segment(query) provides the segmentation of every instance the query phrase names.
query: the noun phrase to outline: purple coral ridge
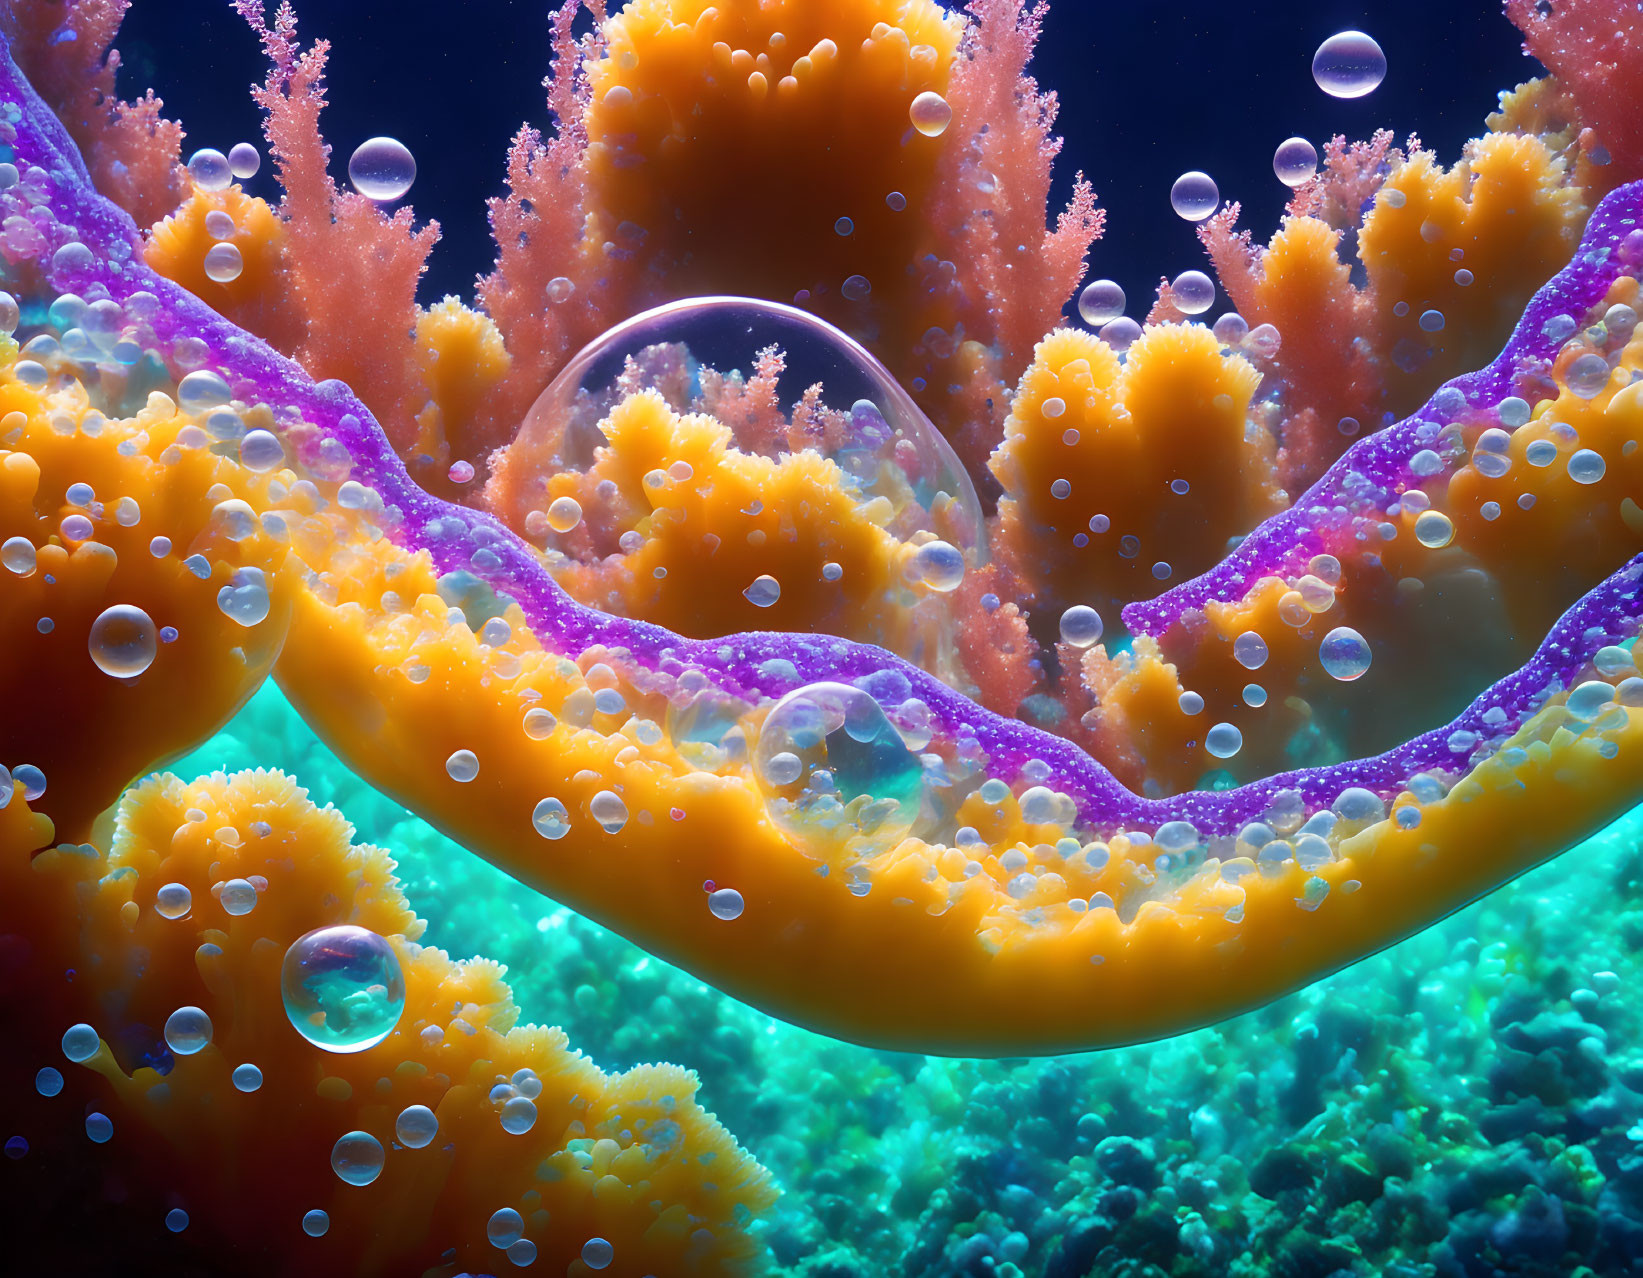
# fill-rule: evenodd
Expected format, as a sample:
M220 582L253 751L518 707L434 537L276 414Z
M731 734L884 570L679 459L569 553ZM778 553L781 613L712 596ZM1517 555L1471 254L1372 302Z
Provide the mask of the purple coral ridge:
M382 430L346 384L313 381L302 369L145 266L132 219L98 194L62 126L21 76L8 52L1 74L5 99L23 109L16 126L18 157L50 171L54 202L41 211L39 227L54 251L77 238L91 254L67 254L50 269L53 286L87 295L102 288L117 301L146 289L163 300L153 324L159 337L203 340L236 398L269 401L287 431L286 444L317 477L354 479L377 490L385 506L387 535L409 549L427 550L442 573L470 573L518 602L543 646L573 655L594 644L626 650L636 662L667 671L701 670L734 695L776 697L811 681L848 679L924 701L942 734L979 742L994 776L1013 777L1029 759L1043 760L1091 826L1154 828L1170 820L1190 820L1207 837L1229 834L1263 813L1281 790L1298 790L1307 808L1325 807L1351 785L1390 794L1421 770L1464 767L1468 751L1451 748L1451 735L1464 728L1486 737L1484 714L1498 707L1516 727L1552 688L1563 686L1597 649L1635 633L1643 558L1633 560L1571 607L1526 665L1489 688L1458 718L1375 758L1277 775L1235 790L1152 800L1138 798L1076 745L1027 724L996 715L883 649L822 635L757 632L694 642L647 623L606 615L570 599L529 546L490 516L438 500L411 481ZM1556 353L1545 323L1551 316L1579 314L1599 300L1622 270L1643 270L1643 182L1612 192L1595 211L1574 261L1536 295L1502 354L1488 368L1445 385L1417 414L1355 444L1291 510L1264 523L1218 568L1124 614L1131 631L1154 635L1211 599L1234 599L1262 575L1293 570L1321 548L1318 529L1379 494L1395 494L1413 455L1468 408L1490 407L1511 392L1514 374Z

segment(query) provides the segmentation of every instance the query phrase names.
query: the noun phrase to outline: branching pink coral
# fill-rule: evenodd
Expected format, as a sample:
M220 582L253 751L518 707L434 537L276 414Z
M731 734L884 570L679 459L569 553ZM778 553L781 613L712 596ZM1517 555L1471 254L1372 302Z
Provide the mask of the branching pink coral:
M1505 0L1505 15L1525 34L1525 50L1548 67L1571 94L1586 132L1581 141L1588 154L1606 150L1611 161L1603 175L1609 187L1643 175L1643 12L1634 4L1617 4L1609 0L1558 0L1554 5L1531 0Z
M287 281L306 320L307 331L293 355L318 376L346 380L377 415L391 439L403 447L416 437L415 417L426 399L415 359L416 286L439 232L435 222L416 229L409 208L388 217L363 195L340 190L327 171L329 152L317 124L326 99L322 81L329 45L323 40L302 51L297 41L295 11L283 0L269 28L259 0L235 0L235 7L259 37L272 66L253 97L266 114L265 133L285 192L280 211L288 229Z
M587 202L586 59L597 55L598 32L579 42L571 27L582 5L580 0L564 0L552 19L553 63L544 83L556 129L550 138L525 125L512 140L507 161L507 194L487 201L497 254L493 270L477 282L477 299L498 326L512 359L510 371L493 396L492 405L481 426L481 441L493 447L508 441L537 394L571 353L602 331L614 319L609 300L622 267L584 238ZM603 2L591 6L596 20L603 21Z
M12 43L13 56L74 138L99 189L131 214L140 226L149 225L173 210L187 188L186 174L178 158L184 129L161 114L163 103L150 91L131 103L119 99L114 88L121 55L110 47L131 0L44 0L34 3L0 6L0 24Z
M971 18L947 97L954 113L950 131L966 142L945 151L934 194L931 223L942 234L941 258L957 264L958 319L965 333L996 348L1007 380L1012 380L1029 362L1033 346L1056 322L1082 277L1087 249L1101 234L1105 214L1096 208L1094 190L1080 171L1071 198L1052 231L1044 227L1053 164L1063 144L1051 131L1059 106L1054 92L1041 92L1026 71L1048 6L1043 0L1029 6L1022 0L970 0ZM996 441L1006 409L999 398L987 423L986 450ZM955 440L967 461L981 440Z

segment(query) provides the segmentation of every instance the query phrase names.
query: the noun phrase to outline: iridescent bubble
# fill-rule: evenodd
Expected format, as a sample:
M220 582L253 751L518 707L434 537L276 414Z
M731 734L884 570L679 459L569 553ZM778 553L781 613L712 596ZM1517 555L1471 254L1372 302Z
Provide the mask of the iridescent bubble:
M1244 668L1252 670L1259 669L1267 661L1269 653L1268 646L1260 634L1252 630L1247 630L1238 635L1234 642L1234 657Z
M918 580L927 587L939 593L947 593L957 588L966 573L963 553L956 547L944 541L936 540L922 544L914 554L913 567Z
M349 181L359 193L374 201L393 201L405 196L413 183L417 172L414 156L404 144L391 137L373 137L364 142L353 152L348 165Z
M293 1027L315 1046L337 1053L359 1052L381 1042L394 1029L405 1007L405 987L399 958L381 935L360 926L343 924L316 929L299 938L288 948L282 967L282 995L286 1013Z
M1320 643L1320 662L1331 677L1344 682L1355 680L1365 673L1371 664L1372 654L1369 644L1359 632L1349 627L1342 626L1331 630Z
M1575 359L1568 369L1566 379L1569 390L1579 398L1588 400L1597 397L1606 387L1611 377L1611 371L1607 358L1595 352L1588 352Z
M212 246L205 255L203 263L203 270L208 279L218 283L226 284L238 279L243 272L244 266L243 256L239 248L232 243L222 242Z
M29 538L18 535L8 538L0 547L0 565L18 576L29 576L35 571L37 564L37 553L34 544Z
M1196 315L1207 311L1214 302L1215 294L1215 284L1206 273L1196 270L1188 270L1178 275L1171 283L1171 295L1177 307L1185 314Z
M575 529L582 520L582 508L574 498L563 496L554 500L549 506L546 513L548 525L553 531L563 534Z
M174 882L163 886L156 892L155 909L162 917L172 920L181 918L187 914L191 907L191 891L186 885Z
M247 142L241 142L232 147L227 157L232 175L237 179L245 180L254 176L260 170L261 157L257 147Z
M152 618L136 605L120 604L106 608L93 622L88 633L88 650L93 662L103 673L116 678L131 678L141 674L149 668L157 654L158 632Z
M208 1015L200 1008L193 1006L184 1006L171 1013L164 1025L164 1038L172 1052L181 1057L196 1054L212 1040L212 1025Z
M717 918L728 921L740 917L745 907L745 903L741 893L733 888L718 888L709 895L708 903L711 913Z
M1098 611L1086 605L1075 605L1066 609L1061 616L1059 627L1061 640L1079 648L1088 648L1101 639L1104 630L1104 623Z
M1083 321L1096 329L1123 315L1126 299L1122 286L1109 279L1100 279L1089 284L1081 292L1078 301L1079 313Z
M211 409L228 403L231 399L231 391L223 377L216 372L206 369L196 369L182 377L177 389L177 404L185 411L192 414L201 414Z
M229 186L233 176L229 160L219 151L208 147L194 151L188 162L187 167L192 182L202 190L212 192L224 190Z
M407 1148L418 1149L426 1147L438 1133L438 1118L428 1106L419 1104L406 1107L396 1118L396 1138Z
M1178 216L1188 221L1197 222L1207 219L1215 210L1219 203L1219 194L1217 184L1207 173L1194 170L1182 174L1172 186L1170 197L1171 206Z
M1296 136L1287 139L1279 145L1274 154L1273 166L1275 174L1286 187L1298 188L1315 175L1319 156L1314 146L1307 139Z
M333 1146L331 1164L337 1176L346 1183L356 1186L365 1186L377 1179L383 1169L385 1158L383 1147L375 1137L364 1131L352 1131L339 1138Z
M909 107L909 119L917 131L927 137L936 137L945 132L952 119L952 108L943 96L933 91L924 91L915 96Z
M1383 81L1387 68L1384 52L1374 39L1361 31L1347 30L1330 37L1322 43L1316 52L1312 64L1313 78L1320 88L1332 97L1347 99L1362 97L1373 91Z
M1414 534L1418 542L1427 548L1436 549L1446 547L1453 539L1455 530L1452 521L1443 512L1435 510L1426 510L1417 516L1414 526Z
M918 816L924 789L923 766L872 695L844 683L820 682L794 690L776 702L764 722L753 757L754 772L765 789L769 815L784 832L804 842L860 839L875 847L892 845L910 831ZM792 783L774 786L769 777L791 773L773 761L783 753L798 757L802 766Z
M242 916L250 913L257 906L258 894L255 885L245 878L235 878L227 881L223 886L219 900L225 912L232 916Z

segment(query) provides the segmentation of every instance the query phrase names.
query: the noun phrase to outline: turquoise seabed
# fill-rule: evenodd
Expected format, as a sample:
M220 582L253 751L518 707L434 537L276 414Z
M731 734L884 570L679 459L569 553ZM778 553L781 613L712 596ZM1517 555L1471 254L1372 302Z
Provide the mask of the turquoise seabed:
M482 954L505 964L524 1020L557 1025L605 1068L674 1060L702 1076L704 1102L775 1174L785 1193L759 1231L783 1272L830 1278L887 1274L1160 1273L1171 1256L1189 1272L1312 1273L1572 1273L1565 1248L1597 1246L1597 1228L1643 1228L1607 1211L1643 1195L1643 1025L1636 993L1643 976L1643 806L1575 848L1424 932L1259 1011L1154 1045L1039 1059L965 1060L863 1049L794 1027L737 1002L489 866L351 773L312 733L270 680L215 738L171 766L180 775L263 766L284 769L355 823L358 840L391 848L412 905L430 924L424 941L462 957ZM1499 1252L1521 1234L1533 1243L1505 1269L1468 1267L1462 1244Z

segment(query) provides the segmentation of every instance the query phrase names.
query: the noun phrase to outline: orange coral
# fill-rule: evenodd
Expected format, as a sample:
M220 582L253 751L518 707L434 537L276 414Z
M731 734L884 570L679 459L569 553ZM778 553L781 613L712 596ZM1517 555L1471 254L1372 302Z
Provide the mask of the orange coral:
M47 1098L18 1083L14 1118L27 1123L50 1170L13 1189L47 1219L65 1212L61 1229L35 1227L60 1268L65 1256L129 1263L129 1230L87 1230L88 1221L144 1218L144 1264L187 1268L231 1250L238 1273L335 1275L339 1278L491 1268L503 1257L486 1232L494 1212L514 1209L531 1256L559 1272L586 1272L577 1257L590 1237L612 1239L620 1272L719 1275L747 1272L756 1248L741 1222L773 1203L770 1178L695 1101L696 1078L678 1066L643 1066L610 1076L570 1049L562 1030L521 1025L500 967L483 959L461 962L415 944L422 929L392 877L394 864L380 848L351 846L349 825L277 773L152 778L127 792L97 845L52 844L53 828L18 795L0 813L0 937L29 939L0 999L23 1060L63 1064L63 1094ZM281 962L288 946L309 930L339 925L361 927L386 938L404 974L405 1008L391 1034L374 1046L344 1055L322 1051L296 1032L281 1006ZM381 1172L366 1185L345 1183L332 1169L333 1145L347 1132L365 1132L386 1152ZM208 1042L194 1054L167 1053L160 1028L179 1007L197 1007L209 1018ZM115 1192L65 1202L58 1188L90 1156ZM419 1146L396 1141L396 1119L411 1105L431 1110L438 1137ZM532 1122L524 1133L504 1130L492 1088L528 1097ZM58 1040L78 1021L103 1039L82 1064L64 1064ZM113 1139L88 1156L82 1126L89 1111L112 1119ZM186 888L192 909L182 918L156 908L166 884ZM152 1225L174 1206L188 1212L189 1229L167 1237ZM227 880L255 888L250 911L225 908ZM258 1073L251 1087L235 1071L249 1063Z

